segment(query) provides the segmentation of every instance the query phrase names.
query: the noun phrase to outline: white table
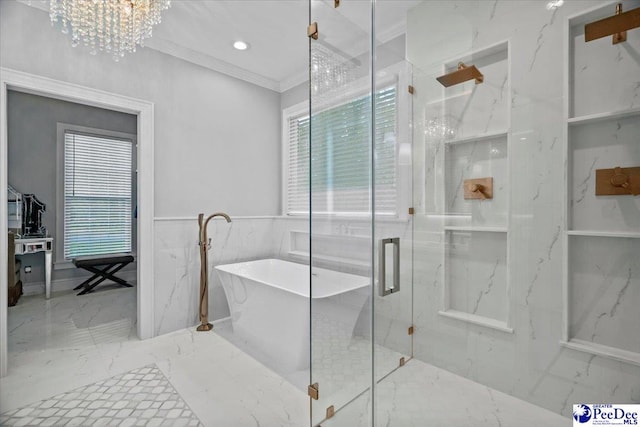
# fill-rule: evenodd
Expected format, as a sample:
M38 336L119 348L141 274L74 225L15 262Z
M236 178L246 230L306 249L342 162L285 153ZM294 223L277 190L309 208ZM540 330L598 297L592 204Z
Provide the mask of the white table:
M51 287L52 255L53 245L53 237L43 237L41 238L33 238L15 239L15 255L24 255L34 253L43 252L45 257L45 289L46 299L50 299Z

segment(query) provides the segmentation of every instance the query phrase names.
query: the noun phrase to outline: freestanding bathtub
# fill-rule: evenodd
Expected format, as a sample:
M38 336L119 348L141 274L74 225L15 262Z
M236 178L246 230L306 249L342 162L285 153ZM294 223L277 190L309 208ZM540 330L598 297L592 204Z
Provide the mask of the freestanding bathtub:
M279 363L281 369L292 373L309 367L310 335L309 266L276 259L263 259L254 261L216 266L215 268L224 288L231 315L234 334ZM339 324L342 332L352 334L359 315L367 299L366 289L370 278L313 267L312 301L314 317L321 316Z

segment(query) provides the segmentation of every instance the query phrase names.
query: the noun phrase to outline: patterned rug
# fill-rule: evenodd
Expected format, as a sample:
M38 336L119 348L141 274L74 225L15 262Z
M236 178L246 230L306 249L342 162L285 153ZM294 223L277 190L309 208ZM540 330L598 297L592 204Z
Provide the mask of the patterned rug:
M86 386L0 414L0 425L5 426L130 426L178 426L201 427L202 424L156 365L150 365Z

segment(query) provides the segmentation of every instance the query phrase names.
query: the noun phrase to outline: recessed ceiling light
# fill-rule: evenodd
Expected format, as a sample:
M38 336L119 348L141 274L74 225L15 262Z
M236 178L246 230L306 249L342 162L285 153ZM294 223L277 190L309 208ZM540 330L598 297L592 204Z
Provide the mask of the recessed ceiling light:
M247 50L249 47L248 43L241 41L237 41L233 43L233 47L238 50Z

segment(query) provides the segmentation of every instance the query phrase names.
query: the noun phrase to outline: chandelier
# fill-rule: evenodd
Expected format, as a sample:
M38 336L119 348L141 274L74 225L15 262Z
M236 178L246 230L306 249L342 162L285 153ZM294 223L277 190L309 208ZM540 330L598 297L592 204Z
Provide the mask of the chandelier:
M95 55L98 50L111 53L116 62L127 53L135 52L137 45L144 46L144 40L151 37L153 26L161 22L161 12L170 7L170 0L50 0L50 16L52 24L60 23L63 34L71 34L72 46L77 46L82 43L90 49L90 53Z

